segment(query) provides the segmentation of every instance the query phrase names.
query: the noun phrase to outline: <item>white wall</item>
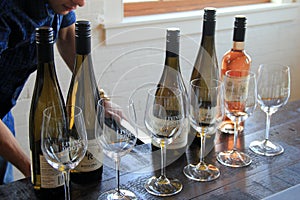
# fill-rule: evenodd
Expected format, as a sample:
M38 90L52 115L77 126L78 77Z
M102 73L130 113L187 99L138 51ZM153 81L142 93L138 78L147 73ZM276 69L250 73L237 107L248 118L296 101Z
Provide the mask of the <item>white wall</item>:
M78 9L77 14L80 19L87 19L91 21L93 25L93 35L92 42L94 47L93 52L93 57L95 74L100 86L110 93L129 93L141 84L148 81L156 81L158 76L160 76L164 57L165 42L164 35L160 38L152 40L126 43L126 41L122 44L106 45L100 41L103 36L103 31L98 23L98 14L100 9L96 0L87 1L87 5L83 8ZM297 16L292 20L278 23L274 22L272 23L248 27L246 35L246 48L253 60L252 70L256 71L257 66L261 63L269 62L286 64L291 67L292 79L291 101L300 99L300 90L296 87L300 85L300 37L300 6L297 2L293 4L297 9ZM35 72L29 79L18 101L17 105L13 110L15 116L16 124L17 138L28 154L29 156L28 127L28 116L30 104L35 78ZM199 45L201 34L200 33L184 35L181 38L181 65L183 76L187 80L190 75L192 67ZM216 44L217 52L220 62L222 55L232 46L232 29L221 30L216 32ZM57 72L62 89L65 96L67 92L71 75L70 71L66 68L60 57L56 53L56 62ZM120 34L130 36L134 35L135 30L131 30ZM149 31L153 29L160 29L159 26L150 25ZM201 30L201 19L195 28ZM241 13L232 13L232 21L235 14L243 14ZM22 177L17 173L17 178ZM290 15L287 11L286 15ZM257 20L265 20L262 18ZM248 19L249 23L252 20Z

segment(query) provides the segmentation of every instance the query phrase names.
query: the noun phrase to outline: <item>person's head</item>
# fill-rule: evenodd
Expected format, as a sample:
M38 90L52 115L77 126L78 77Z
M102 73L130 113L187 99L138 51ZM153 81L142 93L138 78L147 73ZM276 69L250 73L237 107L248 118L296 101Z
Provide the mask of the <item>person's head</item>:
M69 13L71 10L75 10L77 7L77 6L81 7L84 6L85 2L85 0L48 0L48 2L50 6L54 11L55 13L64 15Z

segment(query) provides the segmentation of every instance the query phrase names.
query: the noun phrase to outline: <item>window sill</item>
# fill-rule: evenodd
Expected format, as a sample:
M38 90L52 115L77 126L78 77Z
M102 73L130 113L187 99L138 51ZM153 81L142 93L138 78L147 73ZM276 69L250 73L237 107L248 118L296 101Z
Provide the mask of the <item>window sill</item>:
M110 45L135 42L163 38L165 35L165 29L168 27L177 27L181 29L181 35L199 34L202 30L202 22L203 10L198 10L194 11L185 12L164 14L133 17L125 17L121 23L113 23L101 24L105 34L105 44ZM248 27L294 20L297 16L297 3L268 3L266 4L258 4L254 5L219 8L217 11L217 20L216 31L220 31L230 29L232 29L233 23L233 16L239 14L247 15L247 25Z

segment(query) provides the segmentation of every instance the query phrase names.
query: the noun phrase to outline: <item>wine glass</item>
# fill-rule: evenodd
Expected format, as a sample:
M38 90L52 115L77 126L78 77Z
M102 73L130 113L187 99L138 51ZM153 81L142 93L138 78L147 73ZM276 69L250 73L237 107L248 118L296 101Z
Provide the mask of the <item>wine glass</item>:
M113 103L119 97L110 97L110 101L99 100L97 106L97 118L95 126L95 132L96 138L99 144L103 148L103 152L109 157L115 161L116 171L116 182L117 186L116 189L113 189L101 194L98 198L98 200L122 200L137 199L134 193L128 190L120 189L120 167L121 157L124 156L132 150L137 141L138 133L135 124L136 119L132 102L124 102L129 105L123 106L119 103Z
M193 79L190 84L190 119L192 127L200 134L201 140L200 157L200 161L197 165L189 164L183 169L184 174L189 178L193 180L200 181L210 181L218 178L220 174L219 169L215 166L211 164L205 164L204 159L205 141L208 134L214 134L221 123L224 115L223 95L222 84L219 80L211 80L205 83L205 85L200 85L203 83L203 79Z
M182 185L180 181L176 179L171 179L166 177L166 173L165 169L166 163L166 153L167 145L173 142L181 133L186 121L185 115L185 111L183 101L183 95L181 91L175 88L165 87L158 87L148 90L148 96L147 98L144 119L145 126L148 134L154 141L160 145L161 153L161 175L158 177L153 176L145 183L145 188L150 194L158 196L170 196L179 193L182 189Z
M239 124L244 121L253 114L256 107L257 95L257 90L255 74L251 72L244 70L230 70L225 73L223 82L224 86L224 98L225 114L231 119L234 124L234 145L232 150L223 151L218 153L217 160L222 164L226 166L233 167L242 167L250 165L252 161L249 155L245 153L238 150L236 146L237 142Z
M83 116L81 108L74 106L66 106L67 110L71 113L68 117L58 114L57 110L60 110L55 106L46 108L43 112L43 119L41 135L41 147L43 154L50 165L57 170L63 172L65 184L65 200L70 200L70 191L69 186L70 174L70 170L75 168L83 158L86 152L87 148L87 137L85 125Z
M276 64L263 64L259 66L258 73L257 83L258 87L258 103L260 107L266 114L266 124L265 139L261 141L254 141L250 143L250 149L254 152L260 155L271 156L278 155L284 152L284 148L280 145L276 143L269 140L269 136L270 122L271 115L278 111L278 109L285 105L289 99L290 93L290 70L288 66L284 66Z

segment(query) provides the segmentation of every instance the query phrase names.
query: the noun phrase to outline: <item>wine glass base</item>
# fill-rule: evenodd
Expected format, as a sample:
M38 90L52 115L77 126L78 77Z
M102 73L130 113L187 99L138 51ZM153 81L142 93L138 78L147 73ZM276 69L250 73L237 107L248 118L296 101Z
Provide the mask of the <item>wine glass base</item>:
M236 150L230 150L232 151L227 151L218 153L217 158L218 161L223 165L230 167L238 168L239 167L244 167L250 165L252 161L250 157L246 154L242 152L240 152Z
M145 188L147 191L149 193L156 196L169 196L174 195L178 193L182 190L183 186L179 180L175 179L171 179L159 177L160 178L154 177L152 177L146 182L145 187Z
M188 178L193 180L202 182L211 181L216 179L220 176L220 172L218 168L210 164L208 165L198 163L200 164L194 165L190 164L184 167L183 172Z
M268 140L264 140L262 141L255 141L251 142L249 148L255 153L260 155L269 156L275 156L283 153L284 152L284 148L280 145L276 143L272 142Z
M137 200L137 198L134 193L128 190L121 189L119 194L116 190L111 190L101 194L98 198L98 200Z

